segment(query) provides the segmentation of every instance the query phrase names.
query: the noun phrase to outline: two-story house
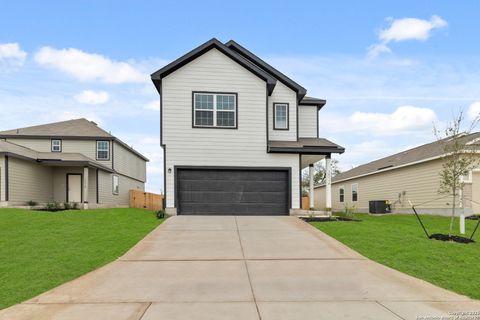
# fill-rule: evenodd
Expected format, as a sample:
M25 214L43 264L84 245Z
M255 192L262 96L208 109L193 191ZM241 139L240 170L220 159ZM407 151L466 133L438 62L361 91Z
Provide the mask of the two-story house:
M301 170L309 166L313 178L313 163L326 158L329 171L331 153L342 153L345 149L319 136L319 111L326 104L325 100L305 96L307 90L234 41L223 44L216 39L212 39L152 74L151 78L160 95L161 123L161 144L164 154L166 211L170 214L218 214L285 215L300 208L301 198ZM311 194L313 194L313 179L311 179Z
M72 120L5 131L0 131L0 206L24 206L29 200L42 204L50 202L69 203L77 203L83 208L129 206L129 189L143 190L146 179L146 163L148 159L117 138L86 119Z

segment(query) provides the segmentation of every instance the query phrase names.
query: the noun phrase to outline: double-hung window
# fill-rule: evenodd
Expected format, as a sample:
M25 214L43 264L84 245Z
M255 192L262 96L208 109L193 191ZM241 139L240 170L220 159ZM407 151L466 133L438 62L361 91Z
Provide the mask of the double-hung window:
M222 93L194 93L193 96L193 127L230 128L237 128L237 98L236 94Z
M352 201L355 202L358 200L358 184L356 183L351 185L352 197Z
M103 140L101 141L97 141L96 156L97 160L109 160L110 156L109 155L110 150L109 145L109 141Z
M345 190L343 186L339 188L339 202L344 202L345 192Z
M61 152L62 150L62 140L58 139L52 139L51 142L51 151L54 152Z
M274 130L288 130L289 128L289 121L288 117L289 107L288 103L274 103Z
M112 193L116 195L119 194L119 177L117 175L113 175L112 178Z

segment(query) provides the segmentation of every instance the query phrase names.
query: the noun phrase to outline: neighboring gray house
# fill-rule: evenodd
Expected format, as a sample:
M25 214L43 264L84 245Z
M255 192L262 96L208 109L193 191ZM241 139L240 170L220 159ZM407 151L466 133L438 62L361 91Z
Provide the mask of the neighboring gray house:
M370 200L388 200L392 206L392 213L412 213L409 201L417 206L419 212L428 214L449 215L452 201L452 197L442 198L438 193L440 185L440 173L444 159L444 144L448 142L448 138L423 145L380 159L359 166L335 176L332 183L333 204L332 209L336 211L343 211L346 205L356 207L357 212L368 212ZM463 178L464 188L456 206L467 215L480 213L480 167L471 171L468 176ZM470 152L478 152L480 145L480 133L473 133L463 137ZM315 188L315 207L323 209L326 205L325 200L326 185L320 185Z
M83 119L72 120L11 130L0 132L0 206L23 206L31 200L41 204L54 201L59 202L79 203L84 208L129 206L129 189L143 190L146 179L146 163L148 159L109 133L100 128L93 122Z
M343 148L319 136L319 111L327 101L305 96L307 90L234 41L223 44L216 39L212 39L152 74L152 80L160 95L161 117L161 144L164 152L166 209L169 214L236 214L285 215L300 209L301 197L301 170L327 157L327 168L332 153L343 153ZM313 180L310 188L313 194Z

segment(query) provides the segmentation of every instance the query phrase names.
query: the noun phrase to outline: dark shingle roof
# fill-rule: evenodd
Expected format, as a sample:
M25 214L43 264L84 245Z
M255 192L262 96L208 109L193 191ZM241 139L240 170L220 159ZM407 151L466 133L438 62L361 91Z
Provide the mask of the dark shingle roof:
M299 138L298 141L269 141L268 146L269 152L291 152L308 154L310 153L314 154L321 153L343 153L345 149L339 145L336 144L326 139L322 138Z
M444 155L445 144L449 144L450 138L445 139L426 144L383 158L364 164L342 173L336 175L332 180L332 182L349 179L367 174L372 174L383 170L405 165L432 158L436 158ZM480 143L480 132L479 132L466 135L462 138L465 141L472 143L473 147L471 149L477 150Z

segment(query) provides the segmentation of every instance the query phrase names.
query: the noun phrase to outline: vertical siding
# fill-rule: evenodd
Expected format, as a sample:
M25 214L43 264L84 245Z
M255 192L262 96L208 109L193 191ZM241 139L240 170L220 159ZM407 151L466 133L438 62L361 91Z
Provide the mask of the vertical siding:
M142 159L117 142L114 142L114 168L117 172L142 181L145 182L146 180L146 161Z
M92 159L92 160L96 160L96 140L74 140L62 139L62 153L79 153L84 155ZM13 138L8 138L7 141L32 149L39 152L51 152L51 139L35 139ZM111 168L112 161L111 160L111 151L110 154L110 160L106 161L97 161L107 167ZM110 151L112 147L112 142L110 142Z
M299 138L317 138L318 134L317 133L317 122L318 110L317 106L299 106Z
M298 155L282 154L267 154L266 149L266 83L214 48L200 57L179 69L162 80L163 132L163 141L166 146L166 167L173 172L166 174L167 207L174 207L174 166L179 165L202 166L244 166L256 167L263 166L292 168L292 203L294 208L299 208ZM192 91L238 92L238 129L218 129L192 128ZM293 100L290 105L290 112L297 112ZM291 124L291 129L295 131L295 124ZM294 95L287 95L289 99Z
M38 202L47 202L53 200L53 187L52 168L50 167L42 166L34 162L9 157L9 201L16 203L24 203L30 200Z
M297 141L297 97L296 92L292 90L279 81L278 80L275 88L270 97L268 97L269 111L269 139L273 141L273 140L282 141ZM273 116L274 118L273 107L274 103L289 103L289 130L273 130Z
M401 168L350 180L332 184L332 206L334 210L343 210L345 204L354 205L360 211L368 212L368 202L371 200L387 200L392 203L396 211L403 210L407 213L411 211L408 200L419 206L420 209L431 209L448 208L447 202L452 203L449 197L442 199L431 201L442 196L437 193L440 183L439 173L441 169L442 160L434 160L428 162ZM322 209L325 205L325 187L315 188L315 205ZM351 185L358 182L358 201L353 203L351 195ZM340 204L339 197L339 186L345 186L345 202ZM399 200L399 193L406 192L405 197ZM429 202L422 205L421 204L425 202Z

